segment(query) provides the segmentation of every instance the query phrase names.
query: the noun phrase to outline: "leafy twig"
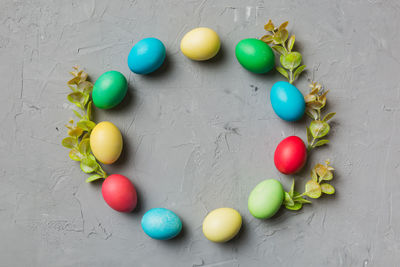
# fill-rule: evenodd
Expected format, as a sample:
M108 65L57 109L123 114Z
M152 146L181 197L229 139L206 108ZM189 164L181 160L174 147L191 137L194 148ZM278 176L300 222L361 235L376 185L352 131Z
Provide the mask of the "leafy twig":
M263 27L269 33L260 38L261 40L268 44L272 44L272 48L281 55L280 58L280 62L281 66L276 67L277 71L283 75L291 84L298 78L301 73L306 67L306 65L300 65L302 60L302 56L300 52L293 51L293 47L295 42L295 35L292 35L289 39L289 33L286 28L289 22L287 21L283 23L278 27L273 24L271 20Z
M328 121L333 118L336 113L335 112L329 113L322 118L321 110L325 107L327 99L326 97L329 90L324 90L321 84L314 82L310 84L311 90L309 94L305 96L306 108L306 114L314 120L310 124L310 125L307 129L308 151L316 147L324 145L329 143L329 139L320 139L325 136L330 132L330 127Z
M311 172L311 179L306 183L304 192L300 194L294 190L295 186L295 181L293 180L291 188L289 192L285 192L285 197L283 205L288 209L293 210L298 210L302 208L303 204L312 203L308 200L304 196L315 199L320 197L323 193L326 194L335 194L335 188L330 184L326 182L333 180L333 174L334 168L330 166L329 160L326 160L325 165L319 164L315 165Z
M90 182L107 177L107 175L95 158L90 149L90 134L92 130L97 124L91 120L92 114L92 101L90 101L90 94L93 88L93 84L87 80L88 76L85 72L74 66L74 70L70 74L74 77L66 83L72 91L67 97L68 101L69 101L79 108L79 111L73 110L74 114L80 119L75 125L72 118L66 126L68 129L68 136L62 140L62 145L67 148L70 149L69 156L72 160L80 162L80 166L83 172L88 173L94 173L86 179L86 182Z

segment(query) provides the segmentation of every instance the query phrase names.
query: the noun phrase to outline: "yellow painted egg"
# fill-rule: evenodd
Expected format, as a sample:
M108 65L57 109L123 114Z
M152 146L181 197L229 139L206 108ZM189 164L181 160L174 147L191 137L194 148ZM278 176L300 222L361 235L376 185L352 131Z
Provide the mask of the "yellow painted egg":
M90 146L93 153L96 158L101 162L105 164L109 164L113 163L118 159L120 155L122 150L123 144L122 136L119 130L113 123L107 121L103 121L96 125L93 129L90 136Z
M235 209L229 208L220 208L212 211L206 216L203 222L203 232L206 238L211 241L216 242L226 242L230 240L237 235L240 229L242 224L242 220L241 216Z
M220 40L218 34L213 30L209 28L203 27L199 27L201 28L196 28L190 31L182 38L180 47L183 54L187 57L193 60L200 61L207 60L215 56L218 52L220 48Z

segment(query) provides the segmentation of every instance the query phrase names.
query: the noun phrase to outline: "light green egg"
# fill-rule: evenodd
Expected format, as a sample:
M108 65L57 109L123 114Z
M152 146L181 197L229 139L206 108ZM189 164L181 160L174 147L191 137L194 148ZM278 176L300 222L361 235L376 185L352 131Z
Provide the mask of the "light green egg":
M274 179L269 179L263 181L256 186L252 191L249 196L248 201L248 208L251 214L255 217L261 219L266 219L271 217L276 214L282 204L284 197L284 191L282 186L280 182Z

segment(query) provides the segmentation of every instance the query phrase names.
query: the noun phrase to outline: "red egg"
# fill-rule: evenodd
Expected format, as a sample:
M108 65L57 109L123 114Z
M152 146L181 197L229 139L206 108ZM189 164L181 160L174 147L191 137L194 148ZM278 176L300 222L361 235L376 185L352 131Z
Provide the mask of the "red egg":
M130 212L136 207L137 203L137 194L136 190L134 186L128 178L122 175L116 174L112 174L106 178L102 185L102 194L105 201L111 208L117 211L122 212Z
M282 173L287 174L293 174L301 170L305 164L307 157L307 150L303 140L296 136L290 136L281 141L278 145L275 151L274 158L275 165L278 170Z

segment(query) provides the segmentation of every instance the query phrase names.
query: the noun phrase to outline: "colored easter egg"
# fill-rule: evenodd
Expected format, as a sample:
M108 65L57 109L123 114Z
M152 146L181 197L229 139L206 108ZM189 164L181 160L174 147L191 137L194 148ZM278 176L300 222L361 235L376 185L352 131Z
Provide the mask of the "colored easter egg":
M252 72L257 73L265 73L273 69L275 65L275 57L274 53L269 45L258 39L248 38L240 41L236 46L235 53L237 59L242 66L246 69Z
M114 107L120 103L126 95L128 88L126 79L123 74L117 71L108 71L101 75L96 81L93 88L92 95L93 102L95 106L101 109L109 109Z
M241 227L242 223L242 219L240 214L235 209L229 208L219 208L210 212L205 218L203 222L203 233L207 239L213 242L226 242L230 240L237 235Z
M170 210L163 208L153 208L146 212L143 217L141 222L142 228L147 235L154 239L163 240L167 240L173 238L179 234L182 228L182 223L179 217L175 213Z
M110 122L105 121L97 124L93 129L90 135L90 146L92 151L94 155L101 163L108 164L114 163L118 159L120 155L122 150L123 144L122 136L119 130L114 124Z
M271 89L270 95L270 99L273 109L278 116L282 119L288 121L296 121L302 118L304 114L305 110L305 102L304 98L302 94L296 87L289 83L285 81L280 81L275 83Z
M303 141L299 137L295 136L289 136L281 141L278 145L275 151L274 158L274 162L276 167L281 173L286 174L293 174L301 170L305 164L307 159L307 149Z
M165 59L166 55L166 50L164 45L159 39L155 38L145 38L136 43L132 48L128 56L128 65L131 71L137 74L148 74L153 72L159 68L163 63Z
M220 40L218 34L213 30L209 28L203 27L199 27L201 28L196 28L190 31L182 38L180 46L182 53L187 57L193 60L200 61L207 60L215 56L218 52L220 48Z
M251 192L248 199L248 208L251 214L255 217L261 219L266 219L272 217L280 208L284 199L284 191L282 186L280 182L274 179L269 179L263 181L256 186Z
M111 208L117 211L122 212L131 212L136 207L137 203L137 194L136 190L134 186L128 178L122 175L116 174L112 174L106 178L102 185L102 194L105 201Z

